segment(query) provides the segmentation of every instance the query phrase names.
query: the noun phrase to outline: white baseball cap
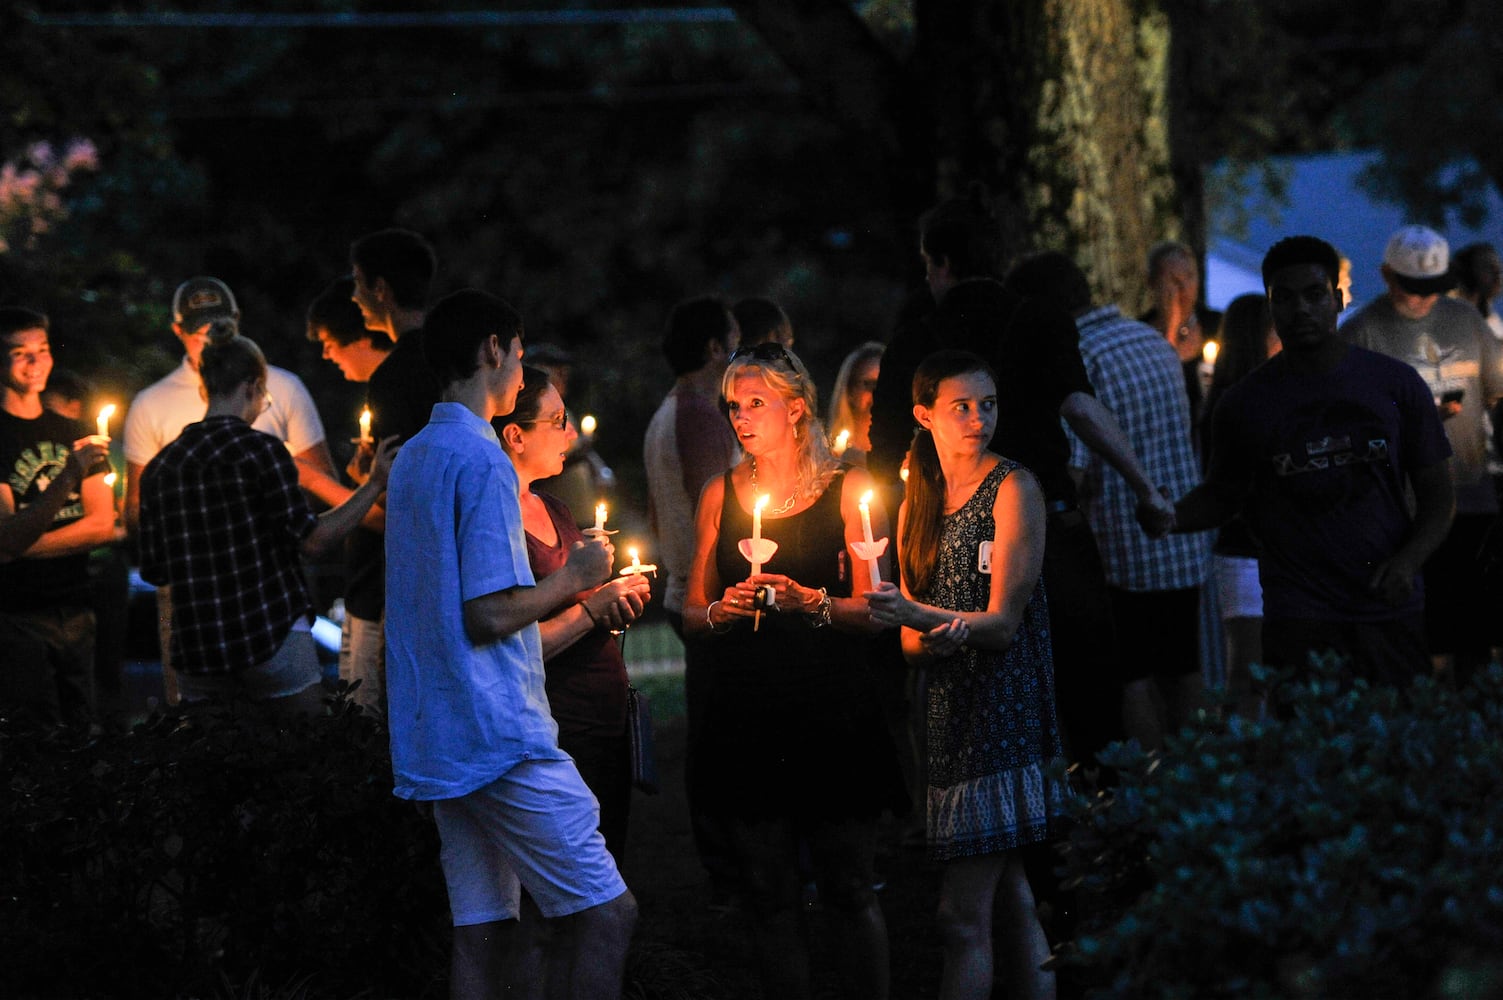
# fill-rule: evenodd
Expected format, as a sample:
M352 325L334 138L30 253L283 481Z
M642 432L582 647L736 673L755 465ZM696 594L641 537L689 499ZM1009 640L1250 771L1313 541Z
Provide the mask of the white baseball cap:
M1450 271L1450 253L1446 239L1430 228L1419 225L1407 225L1399 230L1390 238L1385 251L1383 263L1397 284L1411 294L1424 295L1443 293L1455 286L1456 280Z

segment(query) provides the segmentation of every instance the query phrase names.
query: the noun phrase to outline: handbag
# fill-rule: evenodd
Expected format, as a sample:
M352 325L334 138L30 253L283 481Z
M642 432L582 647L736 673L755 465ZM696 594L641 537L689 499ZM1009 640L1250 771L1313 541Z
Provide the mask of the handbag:
M634 786L646 794L656 794L659 789L651 714L650 700L647 695L629 685L627 703L627 723L630 746L632 778Z

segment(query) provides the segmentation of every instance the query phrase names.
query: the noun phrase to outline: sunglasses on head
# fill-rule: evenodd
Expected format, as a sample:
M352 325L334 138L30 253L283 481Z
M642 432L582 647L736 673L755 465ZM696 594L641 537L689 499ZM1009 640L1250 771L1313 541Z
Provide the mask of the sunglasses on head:
M767 341L753 346L741 348L734 352L728 360L733 361L743 357L765 362L780 361L786 362L790 367L794 367L792 358L784 347L776 341Z

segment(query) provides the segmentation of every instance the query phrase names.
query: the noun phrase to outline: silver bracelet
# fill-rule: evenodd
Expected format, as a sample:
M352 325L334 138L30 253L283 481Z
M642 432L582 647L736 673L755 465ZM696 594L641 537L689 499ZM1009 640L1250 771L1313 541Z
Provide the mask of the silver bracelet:
M724 628L719 627L712 619L713 609L722 603L721 599L710 603L707 608L705 616L706 622L712 632L719 633L723 633L729 631L733 626L732 622L724 623Z
M807 613L812 628L821 628L831 624L832 600L828 593L827 588L821 587L819 591L820 595L820 600L815 611Z

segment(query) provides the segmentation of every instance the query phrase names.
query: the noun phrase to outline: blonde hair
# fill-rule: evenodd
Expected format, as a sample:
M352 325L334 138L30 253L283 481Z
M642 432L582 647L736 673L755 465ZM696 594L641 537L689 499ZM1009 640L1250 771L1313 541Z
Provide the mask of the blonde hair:
M780 355L767 360L742 351L733 356L722 377L721 396L728 399L735 379L745 373L756 372L786 403L798 398L804 402L804 412L793 428L798 451L795 491L803 500L819 497L839 468L839 464L830 451L824 428L817 415L817 390L806 368L792 352L774 344Z
M885 349L883 344L875 341L868 341L854 348L843 361L837 375L831 398L828 428L838 433L839 429L850 429L854 433L856 418L850 402L852 384L860 367L870 361L881 357Z

